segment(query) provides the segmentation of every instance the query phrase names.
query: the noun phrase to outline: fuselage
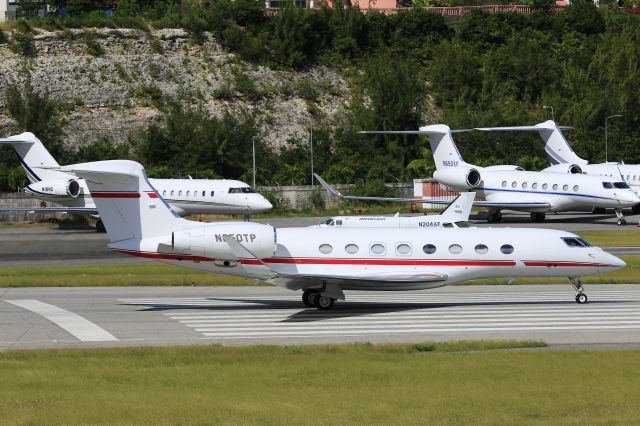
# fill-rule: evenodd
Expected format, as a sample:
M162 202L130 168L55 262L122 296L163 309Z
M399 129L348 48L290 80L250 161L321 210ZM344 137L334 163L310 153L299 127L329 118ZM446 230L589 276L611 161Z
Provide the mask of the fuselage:
M608 178L577 174L522 171L489 171L480 169L482 180L479 186L473 189L478 195L488 201L532 202L551 204L549 208L523 208L519 210L528 211L548 212L563 211L588 206L592 207L615 208L629 207L640 202L640 198L625 184L617 177Z
M276 242L273 254L258 261L254 259L242 259L226 263L206 255L192 256L167 252L157 253L158 246L171 237L139 241L139 246L109 245L115 251L135 256L146 257L181 266L218 273L256 278L265 272L264 265L285 276L265 281L291 289L305 288L309 283L300 277L328 274L353 278L382 274L386 276L399 275L444 275L445 280L429 283L388 283L382 282L356 283L346 280L340 285L344 289L411 290L455 284L468 280L507 277L575 277L612 271L626 265L620 259L588 244L575 235L567 232L544 229L477 228L460 229L456 228L433 229L426 233L418 233L410 229L345 229L307 227L303 228L280 228L276 230ZM228 224L223 229L242 229L242 223ZM266 232L264 239L273 239L273 233Z
M312 225L324 228L328 227L343 228L409 228L426 229L444 227L469 227L468 216L464 219L455 220L450 217L445 217L440 215L409 216L405 217L397 216L335 216L318 225Z
M592 164L580 165L584 173L591 175L595 175L611 177L613 179L621 179L629 185L636 193L640 193L640 165L634 164L604 163L600 163L598 164Z

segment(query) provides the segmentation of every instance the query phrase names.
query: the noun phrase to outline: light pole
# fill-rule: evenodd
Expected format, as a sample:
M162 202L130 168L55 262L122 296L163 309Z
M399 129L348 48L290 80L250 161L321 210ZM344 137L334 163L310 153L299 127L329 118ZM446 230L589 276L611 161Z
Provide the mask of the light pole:
M544 104L543 109L551 109L552 115L552 119L555 123L554 107L553 106L549 106L545 105Z
M310 144L311 164L311 182L312 188L314 185L314 163L313 140L313 130L311 126L310 131Z
M617 115L612 115L605 118L605 163L609 162L608 161L608 119L618 117L622 117L622 115L620 114L615 114Z
M253 168L253 187L255 190L256 184L256 164L255 145L255 140L256 136L253 136L252 139L252 148Z

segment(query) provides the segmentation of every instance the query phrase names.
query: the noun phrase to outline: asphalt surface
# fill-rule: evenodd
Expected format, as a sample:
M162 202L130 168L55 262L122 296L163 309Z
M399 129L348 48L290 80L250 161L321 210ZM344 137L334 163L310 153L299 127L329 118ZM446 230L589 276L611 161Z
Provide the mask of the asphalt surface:
M552 345L597 347L640 346L640 285L602 285L586 286L590 302L583 305L575 304L573 288L567 285L461 286L414 292L348 292L346 302L338 302L330 312L304 308L299 293L272 287L205 287L0 289L0 350L39 348L211 344L298 344L354 342L397 342L450 341L470 339L513 339L542 340Z
M30 227L0 228L0 267L73 266L91 264L110 264L143 262L144 260L113 253L107 248L108 240L106 234L98 234L92 228L78 229L58 229L39 226ZM528 214L513 212L505 213L503 223L490 225L476 216L472 216L473 226L484 227L532 227L562 229L570 232L592 230L618 230L614 215L568 214L550 214L544 223L530 223ZM277 227L306 226L316 225L324 221L328 217L304 217L300 218L278 218L258 219L257 222L270 224ZM617 255L640 255L640 247L616 247L607 250ZM631 232L640 232L640 228L636 226L639 216L627 216L628 224L625 228Z

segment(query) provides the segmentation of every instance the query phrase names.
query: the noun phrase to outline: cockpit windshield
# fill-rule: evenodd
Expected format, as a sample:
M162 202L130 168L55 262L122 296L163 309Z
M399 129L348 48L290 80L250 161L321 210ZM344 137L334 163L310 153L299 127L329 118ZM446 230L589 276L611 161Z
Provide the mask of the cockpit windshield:
M613 184L610 182L602 182L603 188L607 189L611 189L613 188Z
M570 247L590 247L592 246L588 242L581 238L575 237L563 237L562 239L565 243L567 245Z
M623 182L614 182L613 185L615 188L622 189L628 189L630 188L627 183Z
M331 218L327 220L323 223L328 226L333 226L334 224L334 220Z

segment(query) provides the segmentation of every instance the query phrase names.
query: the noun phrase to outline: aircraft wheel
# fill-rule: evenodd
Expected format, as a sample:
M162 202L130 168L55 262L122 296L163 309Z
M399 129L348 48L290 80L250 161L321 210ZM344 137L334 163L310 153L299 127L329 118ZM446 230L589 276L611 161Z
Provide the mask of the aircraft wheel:
M617 220L617 226L621 226L626 225L626 220L622 218Z
M325 296L318 294L318 295L315 299L315 307L321 310L327 310L333 307L335 299Z
M305 290L303 293L302 297L302 301L305 306L310 308L315 307L315 304L313 300L313 296L315 296L318 294L318 290Z
M101 233L105 233L106 231L106 229L102 221L100 219L96 224L96 232Z
M576 302L580 304L582 304L587 303L588 299L587 295L583 293L578 293L575 297Z

